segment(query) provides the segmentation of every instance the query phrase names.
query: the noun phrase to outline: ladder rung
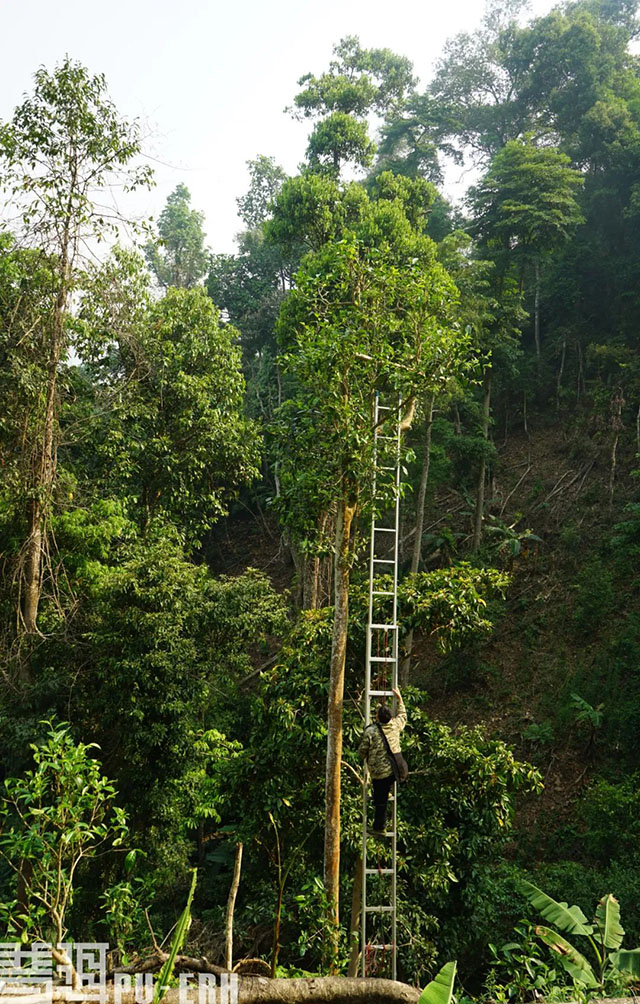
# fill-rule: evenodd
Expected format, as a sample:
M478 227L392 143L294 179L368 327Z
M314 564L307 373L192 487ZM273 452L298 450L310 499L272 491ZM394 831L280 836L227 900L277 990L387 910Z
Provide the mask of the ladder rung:
M391 436L377 435L377 437L376 438L385 440L390 441L397 441L397 437L395 436Z
M397 630L397 624L372 623L370 626L371 629L380 629L393 630Z
M395 657L389 656L371 656L369 662L393 662L397 661Z
M374 533L379 532L397 533L396 528L392 528L378 527L374 526L373 531Z
M393 406L383 406L378 404L377 406L377 410L380 411L390 411L395 410Z
M393 906L371 906L367 905L365 908L366 912L393 912Z
M392 559L382 559L374 557L373 560L374 562L388 564L394 565L395 561Z
M395 869L391 868L368 868L364 870L366 874L393 874Z
M393 694L393 690L369 690L369 697L384 696L388 696Z
M367 947L374 950L384 950L391 949L391 945L383 944L369 944Z
M395 591L378 590L373 590L371 595L384 596L393 596Z
M384 471L387 472L391 471L395 472L397 468L393 467L387 466L383 466L379 468L380 471Z

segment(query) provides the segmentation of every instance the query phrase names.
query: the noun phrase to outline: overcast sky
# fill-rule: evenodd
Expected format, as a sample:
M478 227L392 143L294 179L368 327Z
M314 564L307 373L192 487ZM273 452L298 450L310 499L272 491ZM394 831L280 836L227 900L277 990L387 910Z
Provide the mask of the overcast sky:
M260 154L271 155L291 174L304 156L309 123L295 123L282 109L292 103L298 78L306 72L320 73L327 68L333 45L346 34L358 34L364 47L387 47L412 59L416 73L425 84L447 37L478 25L483 7L481 0L233 0L110 0L107 4L87 0L0 0L0 36L3 42L0 64L0 118L6 119L32 85L32 74L41 64L51 69L67 54L106 76L111 95L122 115L141 119L145 136L145 152L155 161L157 187L136 202L135 212L158 215L168 195L180 181L191 190L193 207L205 212L208 243L217 253L234 250L234 235L240 227L234 199L247 189L246 161ZM531 11L542 14L553 6L553 0L532 0Z

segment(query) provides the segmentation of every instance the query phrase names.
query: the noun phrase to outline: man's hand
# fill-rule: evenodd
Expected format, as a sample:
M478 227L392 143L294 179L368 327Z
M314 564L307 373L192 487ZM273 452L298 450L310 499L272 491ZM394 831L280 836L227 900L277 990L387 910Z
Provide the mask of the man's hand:
M398 700L401 700L401 696L400 692L398 688L391 688L393 689L393 693Z

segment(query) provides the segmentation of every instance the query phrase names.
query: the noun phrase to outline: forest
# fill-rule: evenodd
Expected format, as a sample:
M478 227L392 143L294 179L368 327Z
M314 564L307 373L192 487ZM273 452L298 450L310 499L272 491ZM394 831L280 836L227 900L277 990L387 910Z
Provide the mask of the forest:
M50 942L55 965L72 969L70 943L107 943L109 971L158 972L174 987L181 970L242 975L240 1001L351 1000L499 1004L630 996L640 983L640 461L640 72L638 0L571 0L531 18L520 0L489 0L479 28L449 39L427 84L419 84L407 57L349 36L337 40L329 63L292 82L289 115L308 124L308 147L297 174L289 177L269 150L251 160L235 254L212 253L201 214L180 182L150 224L122 218L108 194L153 186L140 128L114 107L105 78L72 58L35 71L31 91L0 128L0 182L5 202L0 241L0 923L10 943ZM381 400L399 408L400 515L398 568L399 680L409 719L402 743L410 774L397 793L397 982L385 944L361 944L363 729L371 522L394 506L374 410ZM471 179L463 200L452 204L441 191L453 166ZM372 839L368 852L384 887L384 853ZM381 572L372 585L384 595L390 579Z

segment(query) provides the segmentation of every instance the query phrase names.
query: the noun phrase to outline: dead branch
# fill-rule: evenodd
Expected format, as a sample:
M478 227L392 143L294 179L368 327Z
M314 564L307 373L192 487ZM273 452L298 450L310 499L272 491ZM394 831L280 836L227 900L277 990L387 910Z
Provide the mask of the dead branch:
M228 898L225 927L225 964L227 969L231 969L233 965L233 922L235 903L240 881L243 846L243 842L237 842L236 848L235 860L233 878Z
M500 513L500 517L502 517L505 511L507 505L509 501L514 494L531 471L531 466L529 465L523 474L520 478L515 486L506 498L501 508Z
M155 950L152 954L144 958L140 957L128 965L120 966L108 971L105 978L109 981L113 979L115 974L120 973L131 975L141 973L159 972L162 967L169 957L169 953L162 950ZM186 972L207 973L215 975L220 975L230 971L223 967L212 964L205 956L199 959L183 955L177 955L175 961L175 972Z

